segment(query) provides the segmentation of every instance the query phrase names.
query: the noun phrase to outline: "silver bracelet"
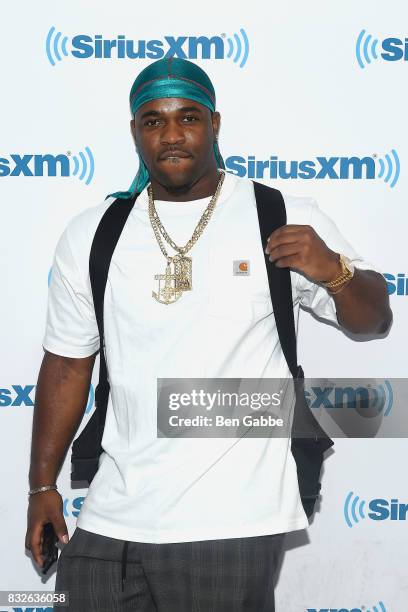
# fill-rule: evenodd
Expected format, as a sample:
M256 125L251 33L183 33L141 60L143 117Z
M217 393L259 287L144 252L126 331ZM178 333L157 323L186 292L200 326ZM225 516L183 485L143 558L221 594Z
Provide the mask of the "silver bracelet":
M45 485L43 486L29 490L28 495L32 495L39 492L51 490L57 490L57 485Z

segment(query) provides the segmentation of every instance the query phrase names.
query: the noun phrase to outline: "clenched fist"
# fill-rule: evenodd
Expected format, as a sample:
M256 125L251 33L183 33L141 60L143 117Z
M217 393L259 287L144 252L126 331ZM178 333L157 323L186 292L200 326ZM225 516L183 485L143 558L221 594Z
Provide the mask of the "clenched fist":
M342 270L339 254L329 248L316 232L312 226L308 225L287 224L273 231L269 237L265 251L269 256L269 260L279 267L288 267L293 268L305 275L315 282L329 282L338 276Z

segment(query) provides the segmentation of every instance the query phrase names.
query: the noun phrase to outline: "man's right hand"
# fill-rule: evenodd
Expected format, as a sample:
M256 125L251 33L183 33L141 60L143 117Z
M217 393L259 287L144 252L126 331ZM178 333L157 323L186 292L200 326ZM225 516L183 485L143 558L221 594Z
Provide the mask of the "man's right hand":
M69 358L45 351L38 378L35 397L29 479L30 488L36 488L42 484L55 483L65 456L84 414L87 404L92 372L96 353L86 358ZM63 536L69 536L63 513L63 501L56 489L34 493L29 499L27 529L25 541L26 549L30 550L37 564L43 566L42 552L43 528L46 523L51 522L60 541L66 543Z
M30 551L36 563L41 567L43 566L42 550L43 532L43 528L46 523L51 522L58 537L61 543L66 544L69 539L68 531L63 514L63 504L61 495L55 490L50 490L37 493L30 496L27 514L27 529L25 539L25 548Z

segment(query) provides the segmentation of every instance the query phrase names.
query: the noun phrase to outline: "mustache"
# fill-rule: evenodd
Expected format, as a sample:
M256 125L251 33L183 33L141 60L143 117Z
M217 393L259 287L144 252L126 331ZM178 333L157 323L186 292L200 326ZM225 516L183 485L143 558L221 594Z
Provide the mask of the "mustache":
M191 153L179 147L171 147L161 152L158 158L160 160L166 159L166 158L174 156L181 157L192 157Z

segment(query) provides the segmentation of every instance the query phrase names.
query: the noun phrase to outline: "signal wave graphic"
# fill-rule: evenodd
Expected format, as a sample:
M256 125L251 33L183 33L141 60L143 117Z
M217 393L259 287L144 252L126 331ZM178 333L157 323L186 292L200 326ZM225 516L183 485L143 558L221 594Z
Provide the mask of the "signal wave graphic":
M245 31L242 27L239 31L241 37L236 33L234 33L233 38L229 37L226 40L228 44L227 58L231 58L234 53L235 48L235 54L233 58L234 63L239 63L239 67L243 68L247 61L249 53L249 41Z
M349 528L351 528L361 520L366 518L364 512L365 500L360 500L359 496L355 495L351 490L347 496L344 505L344 514L345 520Z
M56 61L62 61L61 53L64 56L68 56L67 46L68 38L67 36L62 37L62 32L56 32L56 28L52 26L49 31L46 38L46 52L48 59L52 66L56 66Z
M72 159L74 166L72 173L73 175L78 177L81 181L85 179L85 184L89 185L93 177L94 173L95 166L94 159L93 155L89 147L85 147L85 151L88 157L87 158L83 152L79 152L78 156L74 155Z
M385 379L384 385L380 384L372 389L376 396L373 405L378 405L380 411L383 410L383 416L387 416L390 414L393 404L393 392L392 387L389 381Z
M377 51L377 47L379 40L366 32L367 31L363 29L360 33L357 39L356 46L356 57L360 68L364 69L367 64L371 64L372 61L378 59Z
M372 607L372 612L386 612L386 609L384 604L381 600L378 604L378 606L376 605ZM365 612L371 612L371 608L366 608Z
M390 187L393 188L397 182L399 178L400 174L400 161L397 153L395 149L391 149L391 154L384 155L384 159L380 158L376 160L379 166L378 178L382 178L384 182L389 183Z

